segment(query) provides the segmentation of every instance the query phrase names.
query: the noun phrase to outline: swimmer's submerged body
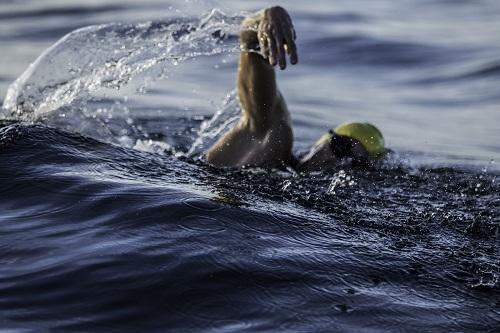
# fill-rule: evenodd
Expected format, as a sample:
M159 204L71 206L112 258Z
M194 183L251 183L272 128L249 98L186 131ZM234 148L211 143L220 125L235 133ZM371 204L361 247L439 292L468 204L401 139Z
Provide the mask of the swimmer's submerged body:
M305 155L299 159L295 158L292 153L293 137L290 116L286 103L277 87L274 66L278 65L282 70L286 68L287 55L291 64L295 65L299 61L295 42L296 34L289 14L281 7L271 7L243 20L240 36L241 51L238 71L237 86L242 113L238 124L217 141L204 155L208 163L217 167L251 167L278 168L289 166L300 172L317 171L333 168L344 158L350 158L354 161L366 164L379 160L385 153L383 136L376 127L368 123L345 123L321 137Z

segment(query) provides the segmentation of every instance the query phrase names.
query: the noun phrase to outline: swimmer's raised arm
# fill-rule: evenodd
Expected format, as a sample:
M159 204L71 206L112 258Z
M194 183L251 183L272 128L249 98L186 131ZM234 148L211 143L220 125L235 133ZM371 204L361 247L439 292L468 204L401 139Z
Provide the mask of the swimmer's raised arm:
M270 114L271 110L275 108L281 97L277 90L275 74L273 67L278 63L281 69L286 69L286 52L288 52L291 64L296 64L298 60L296 45L294 41L296 36L291 19L286 10L281 7L272 7L259 12L243 21L240 36L241 51L237 82L239 98L242 108L249 114L256 118L261 118Z
M293 133L286 104L278 90L273 66L278 64L283 70L286 66L287 53L292 64L297 63L297 53L295 43L295 32L289 14L281 7L272 7L244 20L240 36L241 51L237 82L238 91L242 112L239 123L214 144L205 154L207 161L214 166L223 167L259 166L266 167L276 167L290 163L292 156Z

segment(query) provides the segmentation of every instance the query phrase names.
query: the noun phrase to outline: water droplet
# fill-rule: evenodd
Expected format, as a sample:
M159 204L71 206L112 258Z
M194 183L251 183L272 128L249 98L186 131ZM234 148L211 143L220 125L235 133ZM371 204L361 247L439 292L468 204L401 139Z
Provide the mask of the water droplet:
M287 180L283 182L283 185L281 190L284 191L285 191L290 187L291 183L291 181Z

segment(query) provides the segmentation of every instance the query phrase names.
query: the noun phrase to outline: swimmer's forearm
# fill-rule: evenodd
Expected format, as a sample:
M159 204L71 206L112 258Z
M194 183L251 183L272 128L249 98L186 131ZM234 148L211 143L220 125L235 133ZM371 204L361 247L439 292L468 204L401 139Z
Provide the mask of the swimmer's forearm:
M274 69L264 57L259 53L258 30L259 26L264 18L264 11L261 11L243 20L240 36L240 43L241 51L238 72L237 84L240 103L244 115L242 119L245 125L254 130L259 129L257 125L262 123L262 117L269 113L275 103L277 93Z
M281 98L278 92L275 74L273 66L279 63L281 69L286 68L286 50L290 56L290 60L293 65L297 60L296 48L293 39L295 32L290 18L286 10L281 7L271 7L249 17L243 21L240 36L240 42L242 49L239 66L237 83L239 97L243 114L241 125L246 125L253 130L263 130L271 117L276 117L278 113L287 113L286 107L277 107Z
M239 98L245 119L248 125L253 129L258 129L257 124L262 124L266 123L266 118L276 105L277 99L277 88L274 68L259 54L252 52L242 52L240 56L240 62L237 82Z

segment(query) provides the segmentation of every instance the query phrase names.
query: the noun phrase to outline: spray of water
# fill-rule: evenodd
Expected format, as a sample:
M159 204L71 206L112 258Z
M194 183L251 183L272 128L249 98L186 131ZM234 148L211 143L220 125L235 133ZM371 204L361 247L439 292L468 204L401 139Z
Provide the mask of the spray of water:
M64 122L63 128L87 134L84 120L94 120L88 127L99 128L94 130L96 138L150 151L150 145L134 140L127 140L126 135L120 137L111 127L108 121L118 111L122 119L120 126L133 128L133 119L125 103L116 103L110 108L97 109L88 107L88 103L102 90L119 89L140 77L145 77L149 81L168 76L169 69L186 61L198 57L239 52L236 38L243 15L228 15L219 10L215 9L198 19L178 19L167 21L138 23L134 24L113 23L82 28L69 33L48 49L9 87L0 117L26 121L41 121L57 118L57 124ZM213 118L203 123L199 136L189 150L191 155L199 152L215 140L217 135L233 123L238 116L238 104L234 90L228 96ZM146 81L138 84L145 85Z

